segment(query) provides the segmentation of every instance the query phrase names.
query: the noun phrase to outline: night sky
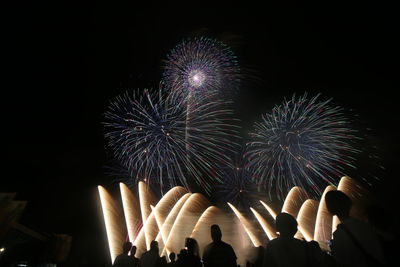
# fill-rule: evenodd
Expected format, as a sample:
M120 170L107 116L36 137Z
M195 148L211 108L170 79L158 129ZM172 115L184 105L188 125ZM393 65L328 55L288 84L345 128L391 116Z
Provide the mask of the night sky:
M333 97L334 103L353 110L371 130L369 138L378 148L385 170L375 190L380 202L393 208L398 174L396 168L399 161L398 119L398 47L398 22L394 7L376 6L372 4L353 5L329 3L322 6L318 0L301 5L291 1L263 6L227 6L220 8L199 5L182 10L177 7L158 7L146 8L133 4L67 3L29 3L7 8L2 30L2 105L3 161L0 192L17 192L17 199L29 202L20 223L38 231L72 234L74 241L72 256L92 262L102 262L109 259L103 225L97 199L96 184L110 186L112 179L103 173L108 160L101 122L109 100L129 89L149 87L157 88L162 72L162 62L169 50L183 38L203 34L224 41L231 46L245 72L243 85L235 98L238 114L246 131L259 116L293 93L321 93L325 99Z

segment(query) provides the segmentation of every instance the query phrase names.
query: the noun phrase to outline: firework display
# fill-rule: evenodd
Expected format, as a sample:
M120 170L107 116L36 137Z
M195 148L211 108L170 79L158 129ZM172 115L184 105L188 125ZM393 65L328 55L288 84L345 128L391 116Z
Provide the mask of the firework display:
M354 123L346 116L343 108L333 105L331 99L322 101L318 95L309 98L306 93L300 96L293 95L290 99L274 107L271 112L263 115L261 121L255 123L244 153L237 144L240 139L238 123L231 108L231 96L239 86L240 70L235 55L229 47L214 39L202 37L182 40L166 57L160 90L127 93L116 98L110 105L105 115L105 136L114 155L116 164L110 170L128 185L135 184L140 180L145 181L153 188L158 187L162 193L177 185L181 185L189 189L196 187L209 195L212 191L217 202L230 202L240 207L246 207L253 198L267 191L270 197L282 198L292 186L300 186L311 194L320 195L322 188L337 181L338 177L351 173L358 164L360 134L350 126Z
M231 244L238 256L237 264L244 265L259 257L262 246L281 235L275 227L279 212L285 212L297 220L296 238L311 242L326 251L330 250L328 242L341 221L329 212L325 198L326 193L337 189L348 195L353 204L349 216L363 221L367 212L366 205L370 195L358 181L370 184L370 177L376 179L375 170L382 167L379 163L379 159L366 144L369 136L363 134L367 128L362 126L353 112L333 103L332 99L322 99L321 95L295 94L278 104L270 103L278 94L268 90L269 102L252 101L250 91L239 92L243 103L248 105L235 105L233 97L239 87L240 78L249 77L245 68L240 71L236 58L228 46L213 39L203 37L184 40L171 50L165 59L159 90L148 89L128 91L112 100L104 116L104 132L111 158L107 170L115 183L121 181L119 203L102 186L98 188L112 263L123 250L123 241L130 241L137 248L136 255L140 255L150 249L153 239L159 243L159 256L167 256L182 249L184 240L189 237L198 241L199 254L210 241L210 226L216 224L220 225L225 240ZM259 108L259 104L274 105L272 109L265 113L253 125L251 115ZM247 131L239 127L250 122L251 129ZM243 78L241 86L251 85ZM243 123L234 116L243 117ZM353 174L357 179L350 179Z
M245 166L243 158L243 153L239 153L236 158L237 158L231 166L222 167L222 183L217 184L214 189L215 198L216 198L218 202L223 204L229 202L233 204L237 207L244 210L253 205L260 199L263 197L260 193L256 184L253 178L253 173L248 170Z
M353 168L354 155L361 151L355 148L354 143L358 138L355 130L351 129L350 122L346 117L342 108L332 104L331 100L319 101L319 95L310 98L305 94L299 97L293 96L290 100L286 100L280 105L274 107L271 113L263 115L261 122L255 123L253 132L249 135L253 138L248 144L248 150L246 154L249 162L247 167L254 173L254 177L268 189L270 193L274 188L278 196L283 196L291 186L299 186L317 194L321 194L321 188L335 181L344 174L347 167Z
M203 249L210 241L210 226L217 223L223 232L225 241L231 244L238 256L238 264L243 265L254 258L252 254L245 252L252 248L256 248L277 237L277 231L275 227L276 214L280 212L290 213L298 222L298 231L295 238L317 241L322 249L329 250L326 241L332 239L332 235L339 221L327 211L324 195L316 200L302 197L298 192L303 190L297 187L292 188L284 200L284 207L274 210L262 201L263 205L259 207L249 206L251 214L244 215L234 204L228 203L229 209L221 209L211 204L206 197L198 193L191 193L181 187L175 187L169 190L159 201L155 200L153 204L149 203L148 199L152 198L152 192L140 181L137 190L132 191L125 185L121 183L120 188L122 205L118 205L103 186L98 186L99 196L101 201L111 260L113 262L116 256L123 251L122 245L124 236L137 247L137 256L141 255L149 249L151 240L155 240L159 243L160 255L163 256L181 249L185 238L189 236L196 239L199 243L200 255L202 255ZM352 201L351 217L364 220L366 215L362 215L364 202L358 200L361 193L364 199L368 197L357 182L349 177L342 177L337 187L330 185L324 191L340 190L348 195ZM150 212L143 217L143 210ZM121 218L126 217L125 223ZM141 228L136 227L143 224Z
M209 180L216 179L221 175L219 169L220 164L227 165L229 160L225 153L235 150L235 142L231 139L236 137L236 128L232 123L231 115L232 111L226 108L224 104L215 100L200 105L196 105L192 110L191 126L187 128L186 107L184 103L165 97L158 92L151 93L146 89L142 94L136 90L131 96L127 93L118 97L111 104L105 115L105 135L114 154L130 172L132 177L137 180L144 180L149 183L156 182L162 187L166 185L170 187L179 184L189 188L188 178L192 178L207 191L211 190ZM186 138L189 131L191 139Z
M224 44L215 40L203 37L199 38L185 40L176 46L168 55L164 67L163 82L165 89L173 95L185 99L194 98L198 100L213 94L226 95L228 91L233 90L237 87L239 80L239 69L236 58L230 48Z

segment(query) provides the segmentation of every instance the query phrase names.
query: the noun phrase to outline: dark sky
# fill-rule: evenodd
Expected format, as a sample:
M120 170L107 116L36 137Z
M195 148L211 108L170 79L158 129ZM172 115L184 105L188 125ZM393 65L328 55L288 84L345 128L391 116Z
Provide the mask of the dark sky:
M105 175L103 167L107 159L101 123L109 100L129 88L157 87L162 70L162 60L170 49L183 38L201 33L224 40L233 48L242 67L248 71L237 100L238 112L246 128L262 113L295 92L321 93L347 109L353 109L373 132L371 138L380 150L383 164L387 169L376 189L381 201L387 204L394 200L395 186L398 175L394 169L399 160L398 123L398 46L398 22L394 7L377 6L373 4L351 5L334 2L322 5L317 0L301 5L290 1L262 6L227 6L220 8L199 5L194 7L158 7L146 8L124 3L102 4L94 2L83 4L53 2L23 3L7 8L2 28L2 111L3 152L6 159L3 163L0 191L18 192L17 199L30 201L21 222L35 230L70 234L74 236L76 246L74 253L84 255L91 261L109 259L105 249L98 249L106 242L97 204L96 184L110 185L110 178Z

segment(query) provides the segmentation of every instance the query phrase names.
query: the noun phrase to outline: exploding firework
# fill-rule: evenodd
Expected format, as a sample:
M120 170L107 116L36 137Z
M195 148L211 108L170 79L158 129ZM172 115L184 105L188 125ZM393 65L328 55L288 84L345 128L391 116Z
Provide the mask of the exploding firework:
M221 171L223 172L222 183L216 186L216 191L218 202L225 204L229 202L240 208L246 209L254 204L257 197L261 195L258 189L253 180L250 172L246 169L242 167L234 167L229 166Z
M247 209L251 206L257 205L258 200L262 198L262 194L260 193L259 188L255 183L255 179L253 179L252 174L245 166L243 158L243 153L239 153L231 166L226 166L221 169L223 175L221 183L216 185L214 188L215 197L217 201L223 205L229 202L237 207L241 209Z
M177 96L184 99L193 98L197 100L202 99L202 97L217 93L220 93L223 88L223 94L226 95L226 91L234 89L237 85L239 80L239 69L236 58L230 48L224 44L215 40L207 38L196 38L183 41L172 50L167 57L163 79L163 83L167 90L171 92L173 96Z
M250 134L252 141L247 144L248 148L246 155L249 161L248 166L261 183L267 187L270 193L273 188L276 190L278 197L286 193L287 189L293 186L299 186L306 189L312 193L320 193L322 188L327 184L331 184L345 174L346 167L355 168L353 164L355 160L354 156L361 151L355 148L355 143L359 138L356 130L351 129L349 119L345 116L343 108L331 105L331 100L323 101L318 100L319 95L309 99L305 94L297 98L294 94L292 99L274 107L271 113L262 116L262 121L255 124L254 131Z
M151 93L146 89L142 95L136 90L131 97L128 93L116 98L105 114L106 122L104 123L106 131L105 136L116 157L129 171L136 180L144 180L148 183L158 183L161 188L174 186L180 184L189 188L190 184L189 178L194 180L208 192L210 191L209 178L219 179L219 164L227 164L228 160L226 152L235 150L235 143L236 129L230 118L231 111L218 101L209 101L192 109L191 127L187 130L186 106L179 101L174 101L169 98L165 98L159 92ZM189 129L191 139L186 138Z

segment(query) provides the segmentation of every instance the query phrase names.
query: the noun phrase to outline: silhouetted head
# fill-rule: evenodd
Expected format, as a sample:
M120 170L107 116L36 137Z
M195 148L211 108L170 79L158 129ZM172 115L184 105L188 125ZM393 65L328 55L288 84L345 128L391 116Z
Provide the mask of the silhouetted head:
M199 252L198 249L198 245L197 241L193 238L187 237L189 238L186 238L185 244L188 254L194 255L198 256Z
M154 240L152 242L151 240L150 249L150 250L155 251L159 252L158 251L158 242Z
M314 240L312 240L308 242L308 245L313 248L316 249L320 250L320 247L318 242Z
M222 234L220 228L217 224L215 224L211 226L211 237L214 242L219 241L221 240L222 236Z
M265 249L263 246L259 246L258 249L257 256L257 260L262 260L263 258L264 253Z
M277 215L275 225L276 223L276 229L280 234L280 236L289 237L293 237L297 231L297 222L295 218L291 215L287 213L281 213Z
M130 242L125 242L123 245L123 252L124 254L128 254L131 249L132 245L132 243Z
M333 190L326 193L325 198L326 205L329 211L332 215L336 215L342 220L348 218L349 216L352 203L350 198L345 194L341 191L337 190Z
M176 257L175 253L173 252L169 254L169 258L171 262L174 262Z
M130 255L133 256L136 254L137 247L136 246L132 246L131 250L130 251Z
M186 254L187 256L187 250L185 249L181 249L179 254L177 255L178 259L181 259L185 257Z

